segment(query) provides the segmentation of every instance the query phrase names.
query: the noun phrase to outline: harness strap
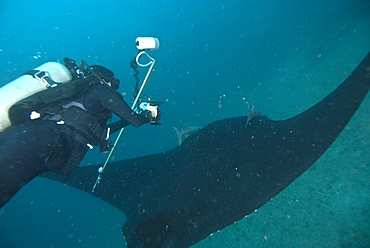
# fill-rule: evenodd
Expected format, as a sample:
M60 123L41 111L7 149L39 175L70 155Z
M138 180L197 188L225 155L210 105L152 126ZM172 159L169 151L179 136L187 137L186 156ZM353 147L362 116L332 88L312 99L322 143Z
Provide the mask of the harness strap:
M36 70L30 70L26 72L22 75L31 75L32 77L37 79L43 83L46 84L46 87L50 87L55 84L55 83L51 78L48 72L44 71Z

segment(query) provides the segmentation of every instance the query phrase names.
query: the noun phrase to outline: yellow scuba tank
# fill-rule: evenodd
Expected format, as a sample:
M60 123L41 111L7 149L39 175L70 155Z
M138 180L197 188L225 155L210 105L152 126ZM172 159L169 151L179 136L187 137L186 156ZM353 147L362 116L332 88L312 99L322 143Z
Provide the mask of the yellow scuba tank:
M11 122L9 118L8 112L11 107L16 103L34 94L47 89L47 88L51 87L53 83L64 83L68 82L72 80L72 75L68 68L62 64L55 62L48 62L26 73L20 77L0 88L0 133L10 126L11 126Z

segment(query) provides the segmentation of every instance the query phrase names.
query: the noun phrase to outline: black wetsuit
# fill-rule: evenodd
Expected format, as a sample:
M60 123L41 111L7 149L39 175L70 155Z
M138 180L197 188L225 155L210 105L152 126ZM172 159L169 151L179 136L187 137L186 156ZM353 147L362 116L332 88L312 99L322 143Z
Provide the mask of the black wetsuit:
M65 175L69 174L80 164L88 149L87 143L91 143L84 133L67 124L59 124L54 120L46 120L49 118L43 118L16 125L10 127L0 134L0 208L17 193L16 192L35 177L45 172L50 171L61 175ZM95 117L97 122L105 126L112 113L116 114L122 120L111 125L111 133L116 131L125 126L132 125L136 127L149 122L147 114L136 114L116 91L112 90L109 86L101 84L94 84L87 89L79 99L83 110Z

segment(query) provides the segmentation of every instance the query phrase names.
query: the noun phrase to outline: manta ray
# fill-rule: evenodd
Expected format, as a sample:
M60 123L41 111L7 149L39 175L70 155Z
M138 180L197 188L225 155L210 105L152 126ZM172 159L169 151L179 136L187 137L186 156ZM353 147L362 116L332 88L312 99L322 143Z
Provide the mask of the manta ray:
M370 52L349 77L331 93L319 102L302 113L286 120L274 121L262 115L251 118L244 116L220 120L209 124L189 137L178 147L161 153L110 163L106 170L100 185L90 193L100 165L83 167L78 168L72 175L64 177L47 174L46 177L53 179L91 194L123 211L128 218L122 230L129 248L168 248L172 247L181 248L188 247L200 241L215 232L247 216L265 204L295 180L320 158L340 134L356 111L367 94L370 86Z

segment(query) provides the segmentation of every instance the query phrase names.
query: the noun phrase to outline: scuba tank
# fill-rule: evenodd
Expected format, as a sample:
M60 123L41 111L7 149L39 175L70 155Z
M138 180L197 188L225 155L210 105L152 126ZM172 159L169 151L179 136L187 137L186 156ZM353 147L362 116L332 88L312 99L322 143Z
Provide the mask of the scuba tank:
M69 69L65 65L55 62L48 62L28 72L27 72L18 78L0 88L0 133L12 125L11 121L9 117L9 110L13 105L22 100L32 95L41 91L45 90L50 87L53 87L55 83L66 83L72 81L72 75Z

